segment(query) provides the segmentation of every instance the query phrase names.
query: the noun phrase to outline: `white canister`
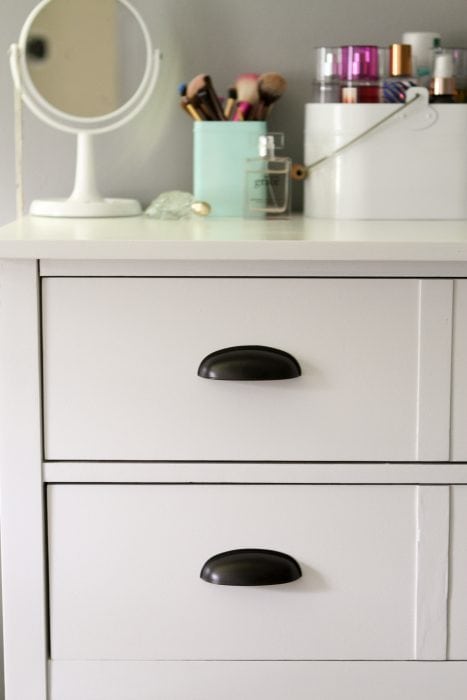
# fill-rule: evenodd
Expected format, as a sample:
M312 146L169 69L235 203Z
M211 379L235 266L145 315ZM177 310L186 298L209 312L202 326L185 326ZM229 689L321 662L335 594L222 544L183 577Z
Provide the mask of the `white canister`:
M428 104L427 91L416 88L422 95L420 99L336 156L311 169L305 184L305 215L314 218L360 219L467 219L467 104ZM398 109L397 105L383 104L314 104L306 104L305 123L305 164L309 165L337 150Z

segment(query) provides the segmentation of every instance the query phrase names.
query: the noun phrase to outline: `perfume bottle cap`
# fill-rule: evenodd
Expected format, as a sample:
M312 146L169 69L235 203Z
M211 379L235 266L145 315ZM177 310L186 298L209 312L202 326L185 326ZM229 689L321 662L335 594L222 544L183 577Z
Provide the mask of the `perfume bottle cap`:
M344 80L377 80L379 75L378 60L378 47L370 45L351 45L342 47L341 54L340 77Z
M270 157L274 157L275 153L275 148L274 137L270 134L266 134L268 135L263 135L259 137L259 156L263 158Z
M452 54L444 52L436 55L435 59L433 75L434 78L452 78L454 74L454 64Z
M412 48L410 44L392 44L390 47L390 61L389 72L392 77L406 76L412 76Z
M259 152L259 156L263 158L268 157L274 157L276 149L282 149L284 146L284 134L281 132L271 132L264 135L259 136L258 145Z

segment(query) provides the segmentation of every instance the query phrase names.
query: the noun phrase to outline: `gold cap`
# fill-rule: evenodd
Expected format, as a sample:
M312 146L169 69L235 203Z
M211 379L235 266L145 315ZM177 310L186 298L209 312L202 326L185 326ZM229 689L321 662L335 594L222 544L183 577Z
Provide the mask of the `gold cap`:
M202 201L194 201L191 205L191 209L193 213L199 216L205 216L209 215L211 211L211 207L209 203Z
M390 65L389 67L390 75L395 77L400 76L412 76L412 48L410 44L392 44L390 47Z

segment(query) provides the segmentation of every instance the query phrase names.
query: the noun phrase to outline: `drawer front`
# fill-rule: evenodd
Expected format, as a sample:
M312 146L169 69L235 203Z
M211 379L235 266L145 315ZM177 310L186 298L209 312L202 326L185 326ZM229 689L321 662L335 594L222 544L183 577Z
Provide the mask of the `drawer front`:
M414 653L415 507L414 486L366 486L72 485L48 486L51 641L51 659L411 659ZM238 548L272 549L290 555L300 565L302 577L290 583L258 586L214 585L199 578L202 566L211 556Z
M43 282L45 452L48 459L151 460L308 460L402 461L416 459L419 282L412 280L320 279L177 279L50 278ZM197 376L198 365L208 354L223 348L248 345L270 346L291 353L301 365L302 377L279 381L214 381Z
M454 290L454 324L453 347L452 416L452 460L457 461L467 461L467 280L456 280Z
M449 636L449 659L454 660L467 660L467 486L453 486L451 490L451 551L450 574L450 594L449 609L450 613Z

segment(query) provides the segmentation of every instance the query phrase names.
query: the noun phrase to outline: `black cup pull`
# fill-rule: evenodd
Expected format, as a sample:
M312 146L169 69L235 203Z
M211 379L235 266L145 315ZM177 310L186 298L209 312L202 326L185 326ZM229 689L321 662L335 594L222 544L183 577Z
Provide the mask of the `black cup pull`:
M302 576L299 564L289 555L277 551L265 549L237 549L217 554L206 561L202 568L200 576L203 580L211 584L235 586L257 586L281 584L288 583L296 580Z
M226 348L218 350L206 356L202 361L198 369L198 376L209 379L237 381L252 380L278 380L295 378L301 376L301 367L295 358L287 352L271 347L256 345L247 345Z

